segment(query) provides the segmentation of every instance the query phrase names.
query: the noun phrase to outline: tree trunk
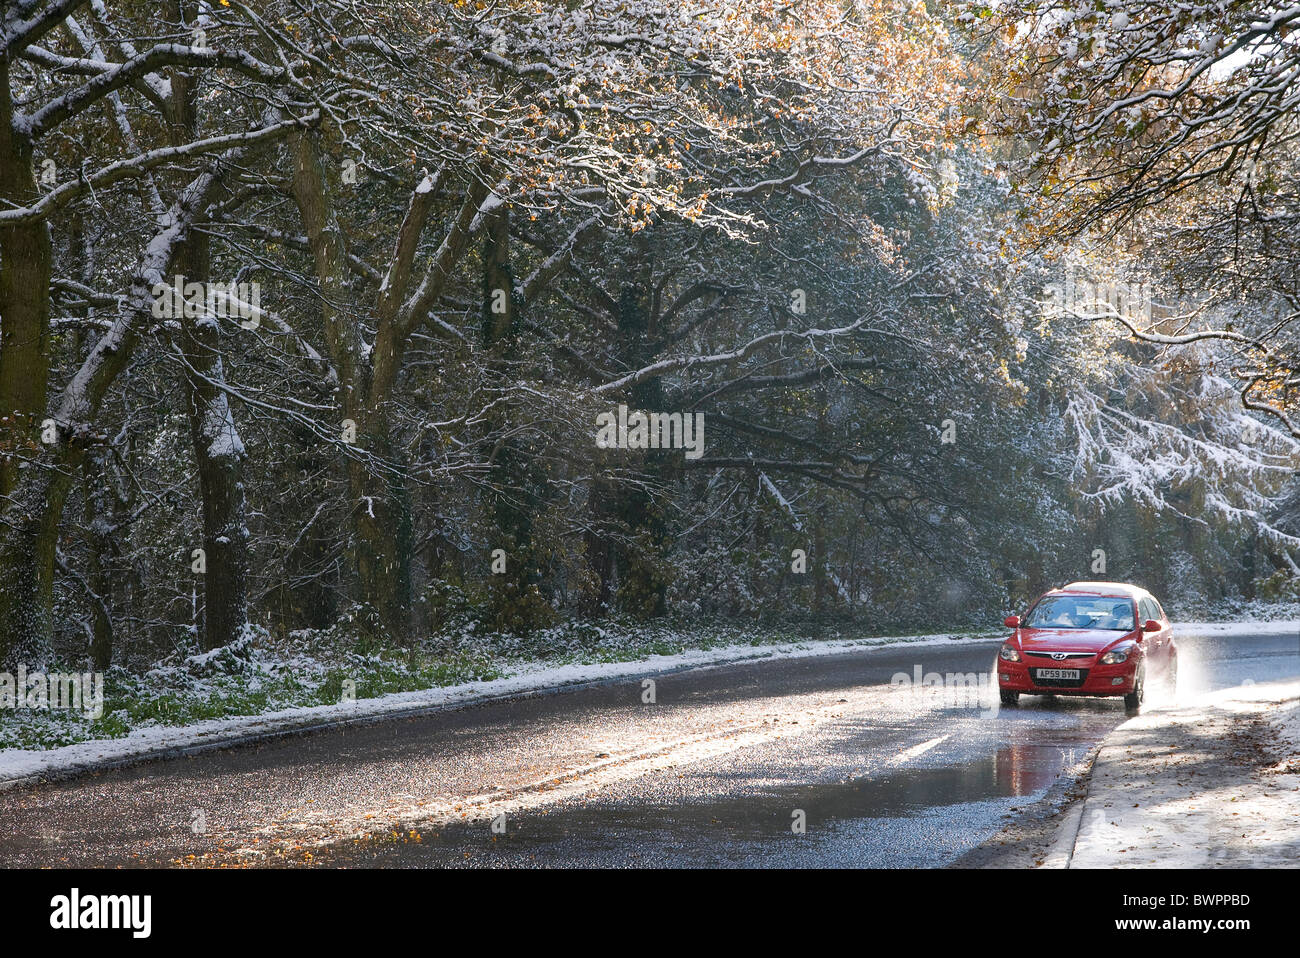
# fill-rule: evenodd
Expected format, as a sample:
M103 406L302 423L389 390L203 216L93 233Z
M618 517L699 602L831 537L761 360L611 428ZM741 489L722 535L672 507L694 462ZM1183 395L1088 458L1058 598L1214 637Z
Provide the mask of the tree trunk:
M302 134L296 143L292 190L312 249L321 295L327 343L339 376L343 419L355 425L359 456L348 458L347 471L353 526L352 558L360 602L374 610L384 628L399 639L407 636L411 611L411 510L401 465L391 461L391 443L381 411L371 407L372 373L358 327L338 305L347 302L346 275L346 242L329 195L325 172L312 134Z
M46 408L49 361L49 289L52 253L48 225L41 220L31 224L0 228L0 427L0 497L16 496L4 509L0 524L0 665L17 655L43 656L51 633L50 605L57 517L52 525L42 499L31 494L17 495L23 474L40 467L34 464L22 471L22 462L39 457L38 439ZM7 206L29 206L38 195L30 141L15 126L7 59L0 58L0 202ZM63 485L66 496L65 476L30 476L28 486Z
M82 465L83 515L86 528L87 584L91 593L92 632L89 652L95 671L104 671L112 664L114 634L111 615L113 588L113 577L110 572L111 555L113 551L109 530L109 516L113 513L103 450L96 450L87 455Z
M203 609L199 626L200 648L210 650L228 645L240 635L247 622L247 588L250 534L246 521L243 469L246 456L225 389L219 320L202 312L195 318L182 309L180 346L187 365L184 378L188 419L197 470L202 510L205 568L199 587ZM178 70L172 76L171 132L174 145L192 141L200 135L197 84L192 76ZM211 280L211 243L201 228L192 232L179 251L176 266L187 282L206 284ZM174 14L179 22L193 22L198 4L174 4Z
M53 621L52 614L55 555L59 522L71 483L71 473L49 468L21 485L0 526L0 667L22 661L30 667L44 663L50 651Z
M814 617L819 625L824 621L826 614L827 594L829 574L828 548L826 530L826 507L824 502L819 501L813 512L812 525L812 567L814 582L813 611ZM817 405L817 417L816 434L819 448L829 448L830 438L828 419L829 397L824 384L818 387L814 394Z
M202 511L205 570L198 582L202 609L199 626L200 647L206 651L224 646L237 639L247 622L247 581L249 569L249 532L246 521L243 469L246 454L224 388L224 370L217 318L203 315L181 318L181 348L188 366L184 378L188 418L198 477ZM181 251L176 265L188 282L207 283L210 278L209 240L202 232L194 232Z
M389 436L380 428L371 428L361 440L369 452L385 464L380 467L355 460L349 462L349 482L354 506L354 560L362 602L374 610L383 626L395 639L405 639L410 633L412 606L411 562L413 553L413 525L411 503L403 464L392 457Z

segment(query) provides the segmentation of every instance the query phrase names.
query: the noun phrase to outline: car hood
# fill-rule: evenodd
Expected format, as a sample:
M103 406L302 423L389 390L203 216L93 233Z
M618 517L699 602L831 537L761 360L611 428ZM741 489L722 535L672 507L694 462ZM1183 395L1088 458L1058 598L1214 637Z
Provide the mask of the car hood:
M1020 628L1018 634L1021 649L1028 652L1079 651L1100 652L1120 641L1133 638L1137 631L1121 632L1112 630L1076 629L1050 629Z

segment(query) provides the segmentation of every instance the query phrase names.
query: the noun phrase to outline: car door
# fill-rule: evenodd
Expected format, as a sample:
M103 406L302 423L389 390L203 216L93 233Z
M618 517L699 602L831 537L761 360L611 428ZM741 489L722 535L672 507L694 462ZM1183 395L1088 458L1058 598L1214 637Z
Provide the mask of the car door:
M1145 634L1145 640L1148 644L1148 653L1154 656L1163 666L1165 662L1165 654L1166 644L1169 634L1169 624L1165 621L1161 611L1152 598L1141 598L1139 605L1140 625L1144 625L1147 620L1154 620L1160 623L1161 627L1159 631Z
M1155 614L1154 618L1161 623L1160 640L1164 666L1169 667L1175 652L1173 640L1172 625L1157 600L1151 597L1150 602Z

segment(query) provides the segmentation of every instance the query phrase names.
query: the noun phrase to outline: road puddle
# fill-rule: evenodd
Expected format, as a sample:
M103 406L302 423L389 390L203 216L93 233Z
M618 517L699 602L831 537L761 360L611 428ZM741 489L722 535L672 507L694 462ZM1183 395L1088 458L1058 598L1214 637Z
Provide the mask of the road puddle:
M876 769L873 773L845 781L785 786L770 784L733 798L665 804L605 804L570 802L511 818L503 834L493 836L488 825L448 825L412 841L400 827L385 837L337 845L317 857L320 864L445 866L619 866L761 865L774 852L796 868L806 853L811 864L939 866L996 829L1005 812L1040 798L1075 756L1076 747L1069 744L1010 744L983 758L955 764ZM804 832L794 830L801 817Z

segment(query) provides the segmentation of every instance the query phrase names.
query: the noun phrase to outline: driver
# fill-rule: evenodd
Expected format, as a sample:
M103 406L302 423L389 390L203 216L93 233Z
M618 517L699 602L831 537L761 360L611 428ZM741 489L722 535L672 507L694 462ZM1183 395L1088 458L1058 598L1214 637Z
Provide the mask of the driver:
M1059 603L1059 610L1052 620L1051 624L1059 627L1076 628L1080 625L1076 613L1076 608L1065 602Z
M1131 629L1133 626L1133 617L1131 605L1127 603L1119 603L1114 606L1111 611L1111 616L1113 620L1113 628L1120 629Z

